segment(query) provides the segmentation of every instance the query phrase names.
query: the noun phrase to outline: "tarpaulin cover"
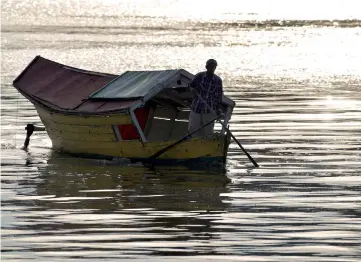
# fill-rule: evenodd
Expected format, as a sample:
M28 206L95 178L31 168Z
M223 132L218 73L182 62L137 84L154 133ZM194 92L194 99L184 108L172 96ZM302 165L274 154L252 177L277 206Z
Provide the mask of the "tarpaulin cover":
M167 86L175 77L180 75L182 70L181 69L177 70L148 71L128 71L121 75L113 81L109 83L101 89L89 97L92 99L132 99L141 98L150 92L154 88L161 85Z
M31 97L39 102L56 109L61 109L71 111L93 113L97 113L115 110L120 110L128 108L138 100L118 101L92 101L88 99L89 96L117 77L117 75L107 74L83 70L71 67L37 56L14 81L13 84L18 90Z

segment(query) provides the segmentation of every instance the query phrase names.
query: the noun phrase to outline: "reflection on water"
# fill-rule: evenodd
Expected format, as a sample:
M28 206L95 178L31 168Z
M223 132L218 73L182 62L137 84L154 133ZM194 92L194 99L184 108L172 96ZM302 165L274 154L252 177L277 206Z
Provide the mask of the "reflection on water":
M3 247L4 252L18 250L20 256L30 258L36 254L43 256L59 252L59 247L63 254L77 249L90 250L88 255L95 251L99 253L114 250L117 257L119 246L124 249L119 253L155 254L153 255L189 253L193 241L196 249L197 242L212 239L212 216L225 211L228 204L222 202L219 194L228 192L226 187L230 180L226 176L202 171L188 171L181 168L148 170L141 167L122 167L112 166L93 160L66 158L62 155L55 153L51 154L46 164L39 162L38 156L34 157L29 153L26 163L8 171L4 165L2 176L3 192ZM28 253L23 250L25 244L33 252ZM136 251L132 250L132 242L136 243ZM12 187L16 180L16 188ZM182 242L187 240L188 246ZM167 245L164 241L170 241Z
M210 24L197 20L180 19L181 15L174 19L152 16L152 12L159 13L153 0L141 2L154 9L142 9L139 1L87 1L69 6L69 1L4 1L3 16L1 90L1 141L2 259L9 261L116 261L120 258L144 261L206 261L359 261L361 257L361 175L361 113L359 21L342 21L329 27L330 21L292 21L296 27L278 24L274 21L241 23L248 4L222 7L218 12L228 11ZM230 146L226 175L168 167L149 169L137 165L119 166L114 162L74 158L52 151L46 132L33 133L28 152L20 149L25 140L25 124L42 125L33 106L11 87L12 80L34 56L38 54L72 66L112 73L134 70L184 68L192 72L203 70L203 63L212 56L220 62L217 71L224 79L226 93L237 102L230 125L232 131L260 166L256 170L234 142ZM134 3L137 17L119 12ZM276 13L275 1L263 1ZM180 11L168 3L171 16ZM186 0L173 1L177 6ZM250 6L260 6L249 0ZM328 3L335 9L335 3Z

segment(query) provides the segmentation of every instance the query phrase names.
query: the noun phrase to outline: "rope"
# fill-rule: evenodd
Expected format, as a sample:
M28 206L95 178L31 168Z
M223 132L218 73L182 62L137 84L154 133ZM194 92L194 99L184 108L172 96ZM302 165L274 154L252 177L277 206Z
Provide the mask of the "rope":
M14 141L15 147L16 149L17 145L16 139L17 133L18 122L19 106L19 100L20 92L16 92L18 93L17 97L16 110L16 117L15 132Z

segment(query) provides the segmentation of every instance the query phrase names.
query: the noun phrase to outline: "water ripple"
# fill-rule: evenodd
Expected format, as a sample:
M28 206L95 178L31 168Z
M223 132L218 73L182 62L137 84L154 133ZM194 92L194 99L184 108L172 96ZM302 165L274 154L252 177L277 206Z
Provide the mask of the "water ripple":
M361 257L361 225L360 221L361 165L361 99L359 69L360 53L357 44L359 28L324 28L320 25L316 28L293 28L285 26L283 30L238 29L238 23L202 25L218 29L199 33L182 28L175 30L172 23L167 30L147 24L145 19L135 35L133 28L99 24L84 31L81 25L72 29L64 21L54 33L51 25L43 24L28 31L21 27L7 28L2 36L3 42L1 113L1 136L2 258L11 261L116 261L120 259L131 259L137 261L299 261L359 261ZM260 165L256 170L235 143L230 144L226 175L210 172L161 167L151 170L138 166L119 166L103 161L74 158L54 152L45 131L34 134L28 151L20 150L25 138L25 125L29 123L42 124L33 106L11 87L12 80L33 56L39 54L71 65L100 71L119 72L132 69L143 69L183 67L193 72L199 70L201 61L212 55L220 61L219 73L226 80L225 92L238 103L229 126L234 134Z

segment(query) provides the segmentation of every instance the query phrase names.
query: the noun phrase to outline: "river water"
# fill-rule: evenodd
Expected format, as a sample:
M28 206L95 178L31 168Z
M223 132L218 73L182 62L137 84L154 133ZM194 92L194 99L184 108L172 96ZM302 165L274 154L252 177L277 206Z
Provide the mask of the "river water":
M361 47L361 24L355 1L315 1L241 1L224 0L217 3L181 0L108 1L14 1L6 0L2 3L1 97L1 257L6 261L116 261L120 259L141 261L361 261L361 255ZM233 142L230 147L226 175L202 171L190 171L183 168L156 168L152 170L137 166L122 166L108 161L74 158L53 151L45 131L33 134L28 151L20 150L25 138L25 125L29 123L42 124L33 106L12 88L12 81L36 54L65 64L90 70L119 74L127 70L141 70L183 68L194 73L203 70L205 61L212 57L219 61L217 72L224 80L225 91L237 104L231 122L231 130L261 166L256 170Z

